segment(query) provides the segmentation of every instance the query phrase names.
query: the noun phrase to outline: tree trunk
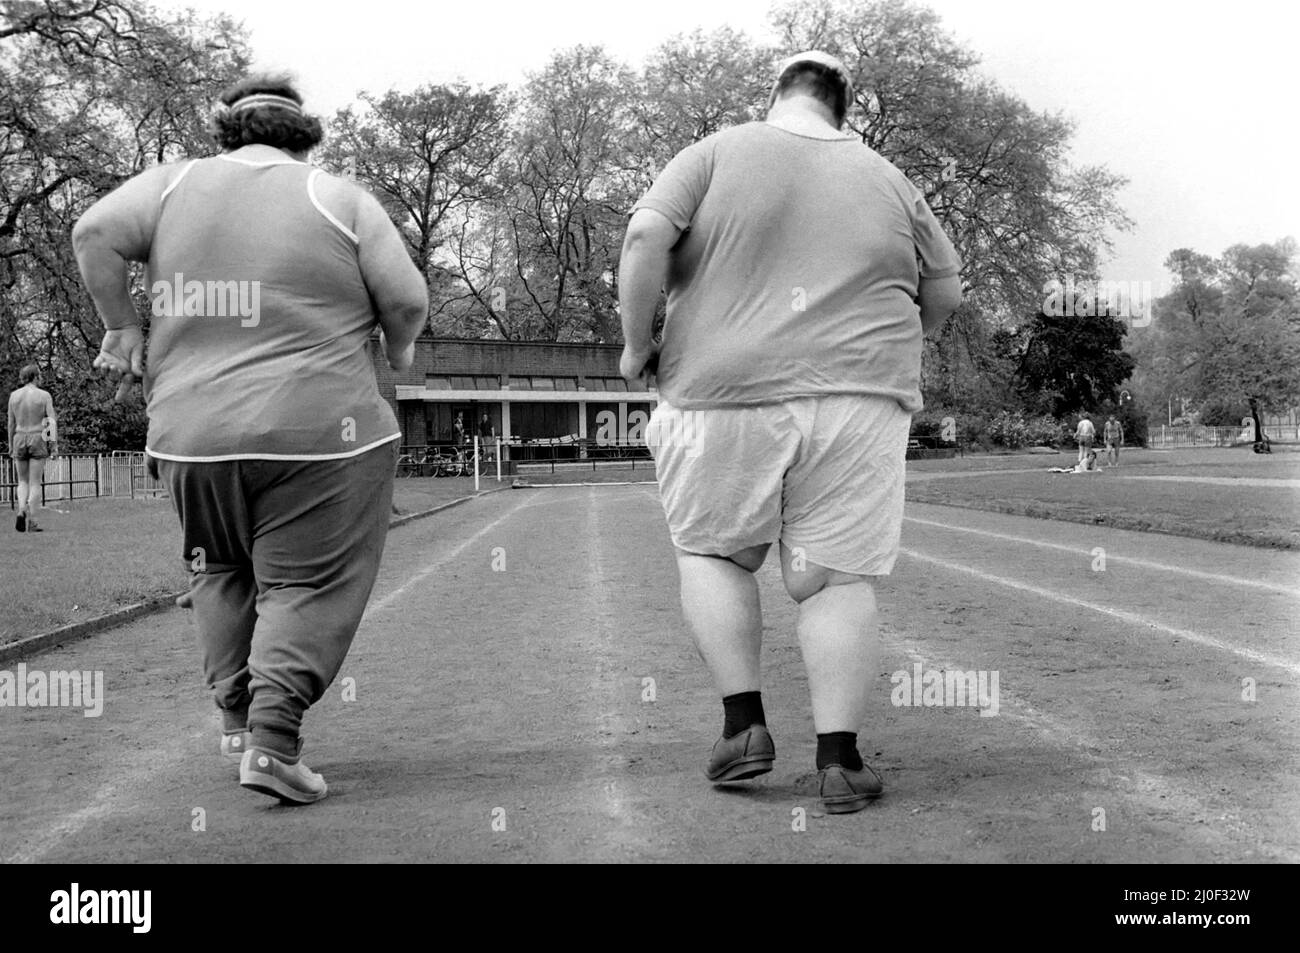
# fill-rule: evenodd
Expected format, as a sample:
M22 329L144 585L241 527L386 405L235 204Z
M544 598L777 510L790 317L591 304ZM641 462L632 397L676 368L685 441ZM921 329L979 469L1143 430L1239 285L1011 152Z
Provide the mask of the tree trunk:
M1248 402L1255 427L1256 437L1254 447L1255 453L1271 453L1268 439L1264 432L1261 417L1259 413L1257 398L1248 398Z

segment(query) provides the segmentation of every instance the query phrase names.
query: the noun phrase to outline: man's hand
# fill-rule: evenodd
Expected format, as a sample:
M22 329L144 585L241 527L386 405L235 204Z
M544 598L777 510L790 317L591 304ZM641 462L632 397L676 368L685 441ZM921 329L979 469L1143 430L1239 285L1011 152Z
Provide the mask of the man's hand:
M121 376L121 381L114 399L119 402L125 399L135 380L144 376L144 338L139 325L129 325L122 328L106 331L101 344L101 351L92 364L94 368L115 378Z
M403 349L395 352L391 349L387 337L381 328L380 335L380 341L390 368L395 372L403 373L409 370L414 363L415 347L414 340Z
M620 360L620 373L628 383L635 383L644 379L650 374L657 372L658 349L654 347L641 351L635 350L629 345L625 344Z

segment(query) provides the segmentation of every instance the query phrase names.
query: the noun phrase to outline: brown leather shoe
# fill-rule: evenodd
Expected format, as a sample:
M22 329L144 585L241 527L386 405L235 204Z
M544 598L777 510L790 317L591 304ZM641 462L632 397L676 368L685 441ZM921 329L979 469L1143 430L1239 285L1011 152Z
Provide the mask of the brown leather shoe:
M721 738L714 745L705 775L711 782L718 783L747 779L772 771L775 754L774 743L766 727L756 724L729 739Z
M883 789L882 780L872 767L864 763L862 770L853 771L838 765L830 765L820 770L820 796L823 808L829 813L849 813L863 809L868 801L879 797Z

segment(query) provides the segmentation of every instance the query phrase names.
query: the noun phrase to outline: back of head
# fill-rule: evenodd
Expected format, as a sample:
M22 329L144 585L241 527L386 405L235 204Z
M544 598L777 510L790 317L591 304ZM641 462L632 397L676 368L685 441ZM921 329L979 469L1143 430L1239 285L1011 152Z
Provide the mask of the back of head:
M21 368L19 375L20 383L26 385L40 380L40 371L37 365L33 364L29 364Z
M225 152L253 144L262 144L292 152L307 152L319 144L324 135L318 118L303 113L301 97L288 75L258 75L248 77L227 88L220 96L220 105L209 125L209 132Z
M853 94L852 84L847 70L838 59L819 51L809 51L786 58L779 67L769 100L769 108L779 100L795 95L809 96L826 106L830 110L837 128L843 125Z

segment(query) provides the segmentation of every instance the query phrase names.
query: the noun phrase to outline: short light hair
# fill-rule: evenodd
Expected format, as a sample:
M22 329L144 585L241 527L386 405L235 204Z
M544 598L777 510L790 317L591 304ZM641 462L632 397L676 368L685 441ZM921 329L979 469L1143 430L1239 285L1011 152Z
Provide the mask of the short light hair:
M802 62L789 69L780 77L773 94L773 102L795 91L808 94L831 109L837 128L843 125L849 105L847 88L839 73L834 70L814 62Z
M39 379L41 375L39 367L35 364L28 364L21 369L19 374L20 382L25 385Z

